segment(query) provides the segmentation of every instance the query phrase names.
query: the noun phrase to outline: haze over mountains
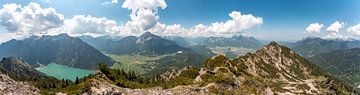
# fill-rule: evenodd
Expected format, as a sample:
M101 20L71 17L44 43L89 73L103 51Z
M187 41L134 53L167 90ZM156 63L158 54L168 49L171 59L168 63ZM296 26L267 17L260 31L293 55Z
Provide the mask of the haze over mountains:
M241 35L239 36L234 36L230 38L220 37L210 37L205 40L203 44L206 46L211 47L240 47L252 49L257 49L263 46L263 44L261 42L256 39L252 37L241 36Z

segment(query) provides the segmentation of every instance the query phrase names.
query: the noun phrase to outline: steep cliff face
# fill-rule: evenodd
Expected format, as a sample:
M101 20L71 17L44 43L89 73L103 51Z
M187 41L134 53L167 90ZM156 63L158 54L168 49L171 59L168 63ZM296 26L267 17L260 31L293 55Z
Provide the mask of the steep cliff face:
M226 57L221 55L208 59L201 69L196 69L196 77L192 79L193 84L187 85L179 85L175 87L167 89L164 89L160 87L156 87L139 89L132 89L114 86L108 89L100 87L101 81L93 82L93 84L98 84L90 87L98 89L88 90L86 94L95 94L91 91L117 91L128 94L202 94L252 94L265 95L284 94L288 95L295 94L327 94L350 95L357 95L353 88L341 81L330 76L308 61L297 54L292 50L286 47L281 46L274 42L262 48L255 53L250 53L244 56L239 57L233 60L231 60ZM173 70L166 73L163 77L167 77L165 82L180 77L188 72L187 68L180 70ZM109 85L111 85L111 81L109 81ZM176 81L181 83L181 80Z

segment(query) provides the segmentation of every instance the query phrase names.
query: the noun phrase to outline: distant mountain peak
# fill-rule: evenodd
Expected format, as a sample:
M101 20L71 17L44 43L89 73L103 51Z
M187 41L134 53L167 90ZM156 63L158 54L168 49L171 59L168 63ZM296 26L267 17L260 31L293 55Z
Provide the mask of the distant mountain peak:
M117 43L110 47L112 48L106 51L118 54L132 54L151 55L155 55L166 54L175 53L179 51L187 51L191 50L183 47L182 47L174 42L175 41L168 40L159 36L153 34L149 32L146 32L140 36L136 37L134 36L130 36L126 37L121 40L114 42Z
M66 33L62 33L56 36L60 37L71 37Z
M153 35L151 32L147 31L142 34L143 35Z
M136 40L136 43L145 43L145 41L149 41L153 39L157 39L160 38L160 37L149 32L147 32L143 33L140 37L139 35L137 42Z
M144 33L140 36L138 37L141 38L147 38L156 36L158 35L155 35L150 32L146 32Z
M280 47L280 45L276 42L275 41L271 41L267 46L273 46Z
M140 36L138 37L141 38L150 39L154 37L158 37L158 36L153 34L150 32L146 32L144 33Z

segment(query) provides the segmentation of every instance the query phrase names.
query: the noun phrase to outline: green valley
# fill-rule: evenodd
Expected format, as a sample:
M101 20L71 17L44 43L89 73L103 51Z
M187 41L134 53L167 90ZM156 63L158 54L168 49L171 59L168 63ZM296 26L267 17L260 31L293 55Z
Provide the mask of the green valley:
M148 71L152 69L150 68L155 68L150 66L156 63L152 62L158 60L167 56L169 56L169 54L157 56L149 56L135 55L131 55L123 54L125 55L109 54L105 54L110 57L116 62L115 64L111 66L111 68L118 69L124 69L126 71L134 71L141 74L145 74Z

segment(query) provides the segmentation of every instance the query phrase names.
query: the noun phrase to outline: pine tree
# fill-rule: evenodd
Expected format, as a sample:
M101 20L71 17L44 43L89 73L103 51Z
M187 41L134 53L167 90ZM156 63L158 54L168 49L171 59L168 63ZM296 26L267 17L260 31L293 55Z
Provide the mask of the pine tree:
M79 84L80 82L78 77L76 77L75 84Z

